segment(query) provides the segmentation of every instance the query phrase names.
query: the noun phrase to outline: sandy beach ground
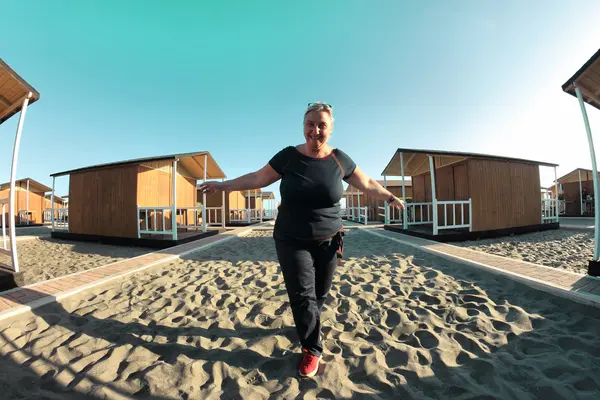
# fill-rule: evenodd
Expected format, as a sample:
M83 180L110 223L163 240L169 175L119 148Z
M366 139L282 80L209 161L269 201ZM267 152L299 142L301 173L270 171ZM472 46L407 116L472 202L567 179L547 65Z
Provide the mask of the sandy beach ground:
M539 292L505 278L440 259L359 230L351 230L346 237L345 262L337 272L330 297L323 312L324 356L321 372L313 379L298 379L299 348L283 282L275 256L271 232L257 232L189 255L184 259L132 275L125 280L109 284L0 323L0 390L6 398L67 399L85 395L110 398L201 399L291 399L295 398L444 399L600 399L600 318L598 310Z
M589 260L593 258L593 248L594 232L589 230L565 229L561 229L490 239L452 243L454 245L461 246L484 252L517 259L547 266L571 271L586 274Z
M19 259L20 269L23 273L24 284L29 284L38 282L104 265L150 252L155 250L146 248L108 245L90 242L80 242L55 239L43 235L39 237L17 237L17 248ZM11 265L11 260L9 256L0 253L0 263Z

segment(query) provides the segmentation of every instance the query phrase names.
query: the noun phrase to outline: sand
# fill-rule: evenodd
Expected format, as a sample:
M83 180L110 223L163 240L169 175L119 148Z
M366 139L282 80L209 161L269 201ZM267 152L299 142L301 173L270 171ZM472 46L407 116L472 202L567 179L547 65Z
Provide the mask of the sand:
M28 237L17 237L17 247L20 269L23 274L24 284L29 284L38 282L104 265L150 252L155 250L145 248L135 247L106 245L92 242L80 242L55 239L45 236L32 238ZM11 260L9 256L0 253L0 262L11 266Z
M359 230L351 230L346 237L346 261L338 271L323 315L325 352L321 372L313 379L298 379L299 350L283 281L278 269L270 232L260 232L188 255L183 259L132 275L126 279L91 290L0 324L0 389L7 398L68 398L74 392L108 398L211 399L375 398L384 399L595 399L600 397L600 319L598 310L539 292L502 277L443 260Z
M561 228L561 229L490 239L452 243L456 245L470 248L476 250L530 262L547 266L579 273L586 274L589 260L593 258L594 231Z

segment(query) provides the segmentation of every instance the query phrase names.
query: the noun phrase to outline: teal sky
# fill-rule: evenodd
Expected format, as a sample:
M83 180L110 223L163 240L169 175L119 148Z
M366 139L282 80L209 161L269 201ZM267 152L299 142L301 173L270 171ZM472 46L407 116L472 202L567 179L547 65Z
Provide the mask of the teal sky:
M600 47L599 0L569 2L554 0L506 1L277 1L202 2L194 1L35 1L2 3L0 56L41 93L41 100L29 109L24 129L17 175L51 184L51 172L132 158L200 150L210 151L230 179L263 167L280 148L302 142L302 115L307 103L321 100L333 104L336 122L331 144L347 152L368 175L378 178L397 147L408 147L480 152L560 163L559 176L576 167L591 167L585 132L576 99L562 92L561 85ZM0 181L7 182L17 117L0 126ZM600 134L600 111L589 109L594 136ZM67 194L68 178L57 179L57 195ZM542 168L542 184L550 184L554 172Z

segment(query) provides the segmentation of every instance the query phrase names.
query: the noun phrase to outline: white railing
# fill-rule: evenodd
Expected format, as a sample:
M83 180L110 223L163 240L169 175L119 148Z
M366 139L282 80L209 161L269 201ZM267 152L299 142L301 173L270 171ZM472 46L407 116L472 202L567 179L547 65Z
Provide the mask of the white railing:
M367 206L363 207L350 207L345 209L345 216L347 220L366 224L368 223L368 207Z
M180 222L175 221L177 225L177 228L198 229L202 229L202 207L176 207L176 215Z
M429 202L425 202L423 203L406 203L407 215L407 225L418 225L433 224L433 203ZM419 211L417 214L417 210Z
M248 222L248 209L242 208L244 209L231 209L229 210L230 214L229 218L230 222Z
M583 212L586 213L591 214L589 213L594 213L595 205L593 200L584 200L582 201L583 205Z
M251 221L259 221L261 220L262 210L263 209L250 209L250 215Z
M467 228L472 232L472 199L467 200L435 201L436 206L434 210L434 202L412 203L406 203L407 217L407 226L418 225L426 225L431 224L433 227L433 234L437 235L439 230L448 229L456 229Z
M48 208L43 210L43 222L46 223L51 222L52 220L52 208ZM56 219L56 214L58 210L69 209L65 207L60 207L62 208L54 208L55 216Z
M223 225L222 220L222 207L206 207L207 221L207 225L210 226L221 226Z
M391 207L387 204L384 206L379 206L378 209L384 212L377 215L384 217L384 223L387 224L398 223L402 223L402 210L395 207Z
M542 223L553 222L558 222L559 219L557 214L556 199L542 199Z
M470 232L472 228L471 219L472 221L472 208L471 199L467 200L441 201L437 201L438 209L438 216L440 205L442 208L443 220L443 224L437 223L434 229L450 229L469 228ZM452 224L448 223L450 213L452 217ZM458 222L457 221L457 214L459 215ZM464 210L466 205L467 211ZM465 218L465 214L467 214L467 218ZM449 207L451 211L449 213Z
M264 209L263 212L263 218L270 219L275 219L277 215L277 210L275 209Z
M173 234L172 227L168 229L166 225L167 219L167 214L172 217L172 207L169 206L165 207L138 207L138 238L140 238L142 234L154 234L169 235ZM171 225L173 222L173 218L169 218ZM160 225L161 229L159 229L159 221Z
M53 229L64 230L68 229L68 208L60 208L54 210L55 214L53 222Z
M566 201L564 200L559 200L559 214L562 215L566 213Z
M29 211L27 210L19 210L18 213L18 218L19 224L29 224L30 222L29 215Z

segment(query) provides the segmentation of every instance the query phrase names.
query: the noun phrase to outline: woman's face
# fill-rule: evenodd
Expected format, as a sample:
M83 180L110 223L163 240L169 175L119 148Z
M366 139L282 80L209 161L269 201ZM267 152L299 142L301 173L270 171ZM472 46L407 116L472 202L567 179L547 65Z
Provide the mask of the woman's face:
M330 115L324 111L311 111L306 116L304 122L304 135L307 145L314 151L320 150L327 142L331 134L333 126Z

